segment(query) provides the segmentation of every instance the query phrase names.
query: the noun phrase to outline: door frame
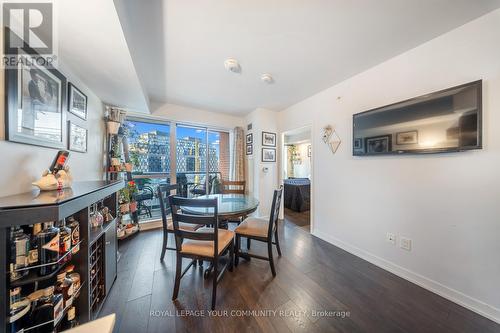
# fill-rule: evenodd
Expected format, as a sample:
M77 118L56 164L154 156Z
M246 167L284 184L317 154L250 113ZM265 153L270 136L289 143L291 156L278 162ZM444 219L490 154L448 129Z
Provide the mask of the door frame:
M285 144L285 136L287 133L294 132L301 130L309 130L310 136L309 138L311 147L310 172L310 181L311 185L310 200L310 226L309 233L314 235L314 168L314 145L313 124L302 126L294 128L291 128L281 132L280 137L281 156L280 161L280 165L278 169L279 175L278 174L279 183L283 184L285 169L287 166L287 150ZM282 199L280 210L281 212L280 217L284 219L284 203Z

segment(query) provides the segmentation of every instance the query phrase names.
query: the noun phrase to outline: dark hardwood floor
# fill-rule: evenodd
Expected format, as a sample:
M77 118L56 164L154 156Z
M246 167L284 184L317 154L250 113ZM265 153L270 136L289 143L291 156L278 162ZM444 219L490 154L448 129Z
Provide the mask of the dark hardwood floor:
M286 221L295 225L302 228L304 230L308 232L310 232L310 211L297 212L287 208L284 208L284 216Z
M117 318L114 332L355 332L500 332L499 325L398 277L315 237L293 224L280 222L280 240L283 256L275 260L277 275L273 280L268 263L260 260L242 261L233 273L227 272L219 284L217 302L218 317L210 314L211 280L204 280L200 267L191 268L181 282L179 297L175 303L171 301L175 264L175 254L169 250L163 264L159 260L162 234L160 230L142 232L119 245L122 256L118 266L118 277L101 312L101 316L116 312ZM265 255L265 246L252 241L252 251ZM250 310L267 310L255 315L244 312Z

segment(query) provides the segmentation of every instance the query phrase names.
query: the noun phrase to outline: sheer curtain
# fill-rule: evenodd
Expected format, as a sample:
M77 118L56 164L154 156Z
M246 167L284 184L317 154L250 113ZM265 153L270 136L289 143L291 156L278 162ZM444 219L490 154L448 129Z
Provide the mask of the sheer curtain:
M233 146L232 144L233 151L231 155L233 160L232 176L232 180L237 181L245 181L245 146L244 131L242 127L237 127L234 129L233 140Z

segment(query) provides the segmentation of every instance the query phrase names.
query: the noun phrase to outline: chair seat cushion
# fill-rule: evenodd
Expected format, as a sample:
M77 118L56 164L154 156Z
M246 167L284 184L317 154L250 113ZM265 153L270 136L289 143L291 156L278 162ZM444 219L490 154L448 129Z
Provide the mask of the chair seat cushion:
M266 238L268 234L269 221L266 219L253 217L249 217L243 221L240 225L235 228L235 233L243 235L262 237Z
M214 241L203 241L199 240L185 239L182 245L181 249L181 253L188 254L192 254L207 257L213 257L214 253ZM218 229L218 254L220 255L229 243L230 244L234 237L234 232L229 230L222 229ZM195 232L206 233L212 233L214 232L213 228L204 227L197 230Z
M179 223L179 229L187 231L195 231L200 228L204 226L205 225L200 225L188 223L181 223L183 222ZM173 231L173 222L170 220L167 224L167 228L169 231Z

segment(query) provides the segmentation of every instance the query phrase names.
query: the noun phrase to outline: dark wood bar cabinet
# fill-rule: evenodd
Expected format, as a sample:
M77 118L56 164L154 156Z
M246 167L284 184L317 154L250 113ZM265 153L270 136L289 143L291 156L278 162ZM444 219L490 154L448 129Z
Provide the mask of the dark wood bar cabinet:
M35 191L1 198L0 200L0 332L11 332L13 328L9 322L11 311L11 290L20 287L22 296L54 285L59 272L66 270L68 265L74 265L74 271L80 275L79 289L74 291L79 297L72 299L80 324L96 318L116 277L117 251L116 227L118 212L118 191L126 185L123 181L86 181L74 183L71 188L56 191ZM25 227L40 223L64 221L71 216L79 222L79 242L65 254L59 256L59 260L51 267L57 267L52 273L41 276L38 272L40 265L29 266L23 269L30 271L20 278L11 282L12 266L12 256L11 227ZM91 227L92 210L96 204L108 208L112 217L100 227ZM27 326L22 332L38 332L37 327ZM57 327L62 321L54 319L52 325ZM64 306L62 318L66 316L68 308ZM50 324L44 323L45 327Z

